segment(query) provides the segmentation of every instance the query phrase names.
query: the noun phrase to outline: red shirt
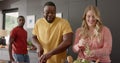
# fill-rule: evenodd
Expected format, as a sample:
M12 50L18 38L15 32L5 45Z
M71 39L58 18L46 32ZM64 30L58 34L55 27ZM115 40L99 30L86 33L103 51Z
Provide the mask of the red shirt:
M27 54L27 32L23 29L25 28L19 27L18 26L14 28L11 32L10 37L14 38L14 41L12 45L12 49L13 53L18 54Z

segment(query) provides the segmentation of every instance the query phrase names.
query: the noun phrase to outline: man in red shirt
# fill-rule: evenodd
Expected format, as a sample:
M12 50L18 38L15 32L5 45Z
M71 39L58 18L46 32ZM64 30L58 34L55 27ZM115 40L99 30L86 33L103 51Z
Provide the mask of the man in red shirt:
M18 26L15 27L15 29L14 27L10 34L10 36L9 43L10 41L9 47L9 51L10 61L12 62L16 61L14 62L18 62L22 63L20 62L25 63L30 63L27 49L27 32L23 27L25 22L25 18L23 16L19 16L18 19L17 23L18 21Z

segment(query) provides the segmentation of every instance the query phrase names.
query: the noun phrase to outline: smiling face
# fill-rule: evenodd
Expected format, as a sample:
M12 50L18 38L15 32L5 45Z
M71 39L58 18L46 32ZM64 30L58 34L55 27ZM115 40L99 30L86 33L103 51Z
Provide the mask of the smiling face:
M81 26L82 30L81 33L85 38L88 34L88 31L92 31L96 30L97 32L98 33L95 32L97 35L100 31L101 33L102 27L103 25L100 17L100 13L97 7L92 5L88 5L90 6L86 7L85 12L84 10L82 21L83 21Z
M96 20L94 12L91 10L89 10L86 14L86 21L89 27L94 27L95 26L97 21Z
M46 22L52 23L54 20L56 16L56 10L55 6L45 6L44 9L44 18L48 21Z

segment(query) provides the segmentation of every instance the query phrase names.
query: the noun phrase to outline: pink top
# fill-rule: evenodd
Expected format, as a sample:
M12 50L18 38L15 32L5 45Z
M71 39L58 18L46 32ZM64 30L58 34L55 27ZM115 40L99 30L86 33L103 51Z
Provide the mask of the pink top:
M90 60L96 60L94 61L98 60L102 63L110 63L111 62L110 57L111 52L112 48L112 38L111 33L109 29L107 27L103 26L101 34L102 39L101 37L101 39L99 43L97 39L98 38L95 38L91 40L89 39L85 39L85 43L86 41L90 49L90 54L88 57L85 53L85 51L80 51L82 50L78 47L81 45L78 46L79 43L80 45L79 41L81 40L81 41L84 39L81 39L79 34L80 32L80 28L79 28L76 30L75 39L73 47L73 51L77 53L78 53L78 58L80 59L84 59L82 58Z

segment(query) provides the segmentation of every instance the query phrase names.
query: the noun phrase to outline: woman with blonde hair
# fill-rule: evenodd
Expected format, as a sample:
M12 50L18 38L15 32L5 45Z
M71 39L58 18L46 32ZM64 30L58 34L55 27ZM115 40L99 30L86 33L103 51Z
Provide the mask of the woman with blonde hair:
M78 58L79 60L83 59L88 60L91 62L95 63L96 61L100 63L111 63L110 56L112 48L112 36L110 31L109 28L103 25L100 17L100 13L97 7L91 5L89 6L85 9L83 16L83 20L82 18L83 21L81 27L76 30L75 36L75 40L73 46L73 51L76 53L78 53Z

